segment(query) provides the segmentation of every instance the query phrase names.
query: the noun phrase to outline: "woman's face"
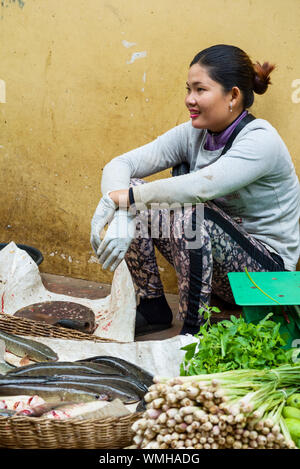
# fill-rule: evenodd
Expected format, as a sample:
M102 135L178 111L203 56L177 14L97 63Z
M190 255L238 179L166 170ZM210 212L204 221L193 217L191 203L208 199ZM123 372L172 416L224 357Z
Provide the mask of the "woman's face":
M226 128L242 111L239 100L234 94L238 93L240 98L239 88L235 88L226 94L221 84L212 80L209 76L205 68L198 64L194 64L189 69L187 85L187 94L185 99L185 103L190 113L193 127L201 129L208 129L214 132L219 132ZM232 106L232 113L230 110L230 102Z

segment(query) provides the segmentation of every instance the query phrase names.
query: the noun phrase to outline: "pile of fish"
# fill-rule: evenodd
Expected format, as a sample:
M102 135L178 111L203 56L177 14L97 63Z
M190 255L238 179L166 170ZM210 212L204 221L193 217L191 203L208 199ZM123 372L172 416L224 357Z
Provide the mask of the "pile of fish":
M132 414L130 410L121 400L116 399L111 402L105 401L94 401L79 403L60 402L52 403L47 402L42 398L36 395L32 396L20 395L22 396L16 396L6 397L0 401L1 417L10 417L15 415L22 416L38 417L42 416L46 418L53 419L65 420L69 418L78 418L82 420L92 418L120 417Z
M2 355L0 350L0 388L0 416L18 413L29 415L38 416L67 404L72 406L92 402L111 402L117 400L127 405L137 403L137 411L145 409L143 398L149 387L153 382L153 376L141 368L123 359L109 356L97 356L75 362L59 361L55 352L44 344L0 331L0 346L2 343ZM4 348L20 357L27 357L35 362L25 366L13 367L7 364L3 358ZM18 400L18 396L26 396L23 400ZM93 407L98 409L102 405ZM35 406L32 404L33 397Z

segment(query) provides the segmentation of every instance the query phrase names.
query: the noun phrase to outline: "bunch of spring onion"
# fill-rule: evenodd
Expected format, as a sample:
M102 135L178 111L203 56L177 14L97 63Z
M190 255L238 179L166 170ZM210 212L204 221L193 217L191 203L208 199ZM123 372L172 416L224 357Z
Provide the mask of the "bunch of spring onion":
M300 389L300 365L285 365L272 370L235 370L216 374L179 377L171 379L158 377L154 378L154 383L144 397L147 404L147 410L143 413L142 417L133 424L132 429L135 434L133 438L135 448L156 449L248 449L252 448L263 449L293 449L295 445L281 415L284 406L288 397Z

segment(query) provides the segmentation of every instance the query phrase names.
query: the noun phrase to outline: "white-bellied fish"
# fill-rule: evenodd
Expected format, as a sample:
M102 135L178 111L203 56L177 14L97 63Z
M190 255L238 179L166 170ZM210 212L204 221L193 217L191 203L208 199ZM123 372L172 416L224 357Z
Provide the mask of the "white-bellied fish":
M66 401L79 402L87 402L95 400L110 400L114 397L107 392L100 393L89 390L80 386L72 387L64 385L65 384L60 385L32 384L28 383L29 384L8 384L0 387L0 400L2 395L5 396L12 396L20 394L38 395L48 402Z
M15 367L10 365L6 362L4 358L5 354L5 342L2 340L0 340L0 375L5 375L6 373L15 369Z
M4 341L6 350L20 357L24 357L26 356L30 359L38 362L45 361L54 361L58 360L58 356L51 348L44 344L40 342L29 339L24 338L13 334L9 334L1 330L0 331L0 339Z

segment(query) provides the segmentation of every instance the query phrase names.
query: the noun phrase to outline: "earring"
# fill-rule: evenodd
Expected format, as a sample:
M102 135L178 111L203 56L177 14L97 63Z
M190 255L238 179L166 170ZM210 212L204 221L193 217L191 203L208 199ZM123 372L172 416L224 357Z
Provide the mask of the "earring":
M230 102L229 105L230 112L232 112L233 111L232 106L232 102Z

